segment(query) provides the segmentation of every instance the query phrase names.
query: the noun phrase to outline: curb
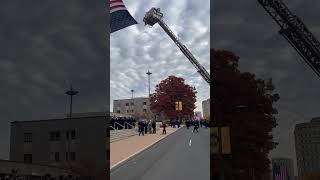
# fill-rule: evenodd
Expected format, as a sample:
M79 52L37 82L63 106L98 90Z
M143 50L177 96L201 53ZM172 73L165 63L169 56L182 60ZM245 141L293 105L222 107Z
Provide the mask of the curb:
M148 149L152 147L152 146L168 137L184 127L185 126L181 126L181 127L172 133L158 140L143 148L135 153L131 155L127 158L122 160L114 165L110 167L110 173L118 168L125 163L132 159L136 156Z

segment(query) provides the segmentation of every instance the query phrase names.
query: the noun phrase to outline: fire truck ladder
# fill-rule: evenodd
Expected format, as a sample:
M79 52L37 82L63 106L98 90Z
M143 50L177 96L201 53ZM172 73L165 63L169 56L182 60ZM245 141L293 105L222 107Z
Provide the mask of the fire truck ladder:
M282 0L258 0L258 1L268 13L276 22L281 28L279 32L293 47L299 54L303 59L312 69L320 78L320 43L299 18L292 13L287 7Z
M210 83L210 75L206 70L196 59L193 55L180 41L174 34L166 24L163 20L163 15L160 11L160 8L151 8L146 14L143 20L145 23L145 25L149 25L152 26L157 23L158 23L169 36L172 39L182 52L194 66L200 74L209 85Z

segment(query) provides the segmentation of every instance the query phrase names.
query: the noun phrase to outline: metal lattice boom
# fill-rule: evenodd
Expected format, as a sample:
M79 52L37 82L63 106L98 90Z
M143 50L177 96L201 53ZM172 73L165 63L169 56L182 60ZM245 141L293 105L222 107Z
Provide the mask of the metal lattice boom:
M170 29L163 20L163 14L161 13L159 8L151 8L146 14L143 20L147 26L148 25L152 26L157 23L164 29L164 30L175 43L179 48L182 52L194 66L207 83L210 84L210 75L206 70L196 59L193 55L181 42Z
M282 0L258 0L258 1L268 13L276 22L280 26L281 30L279 31L282 36L291 44L304 60L313 70L320 78L320 43L315 37L308 29L301 20L290 11L283 2Z

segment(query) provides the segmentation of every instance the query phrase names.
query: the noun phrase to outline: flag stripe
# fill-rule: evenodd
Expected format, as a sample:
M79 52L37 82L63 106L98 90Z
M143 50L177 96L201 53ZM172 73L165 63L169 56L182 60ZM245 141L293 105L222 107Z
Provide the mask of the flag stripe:
M128 10L124 7L117 7L119 8L115 8L111 10L110 9L110 13L112 13L116 11L123 10Z
M121 0L110 0L110 5L113 3L119 2L123 3L123 1Z
M110 6L111 10L113 8L119 7L120 6L125 7L123 3L115 3L111 5Z
M124 4L122 0L110 0L110 23L111 33L135 24L137 24L136 20L134 19L128 11Z

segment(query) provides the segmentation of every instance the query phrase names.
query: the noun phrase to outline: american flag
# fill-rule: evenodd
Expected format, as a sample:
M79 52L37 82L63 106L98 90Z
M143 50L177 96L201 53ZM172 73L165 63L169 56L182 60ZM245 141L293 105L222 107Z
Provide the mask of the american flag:
M282 165L274 164L273 169L273 174L274 180L290 180L289 177L288 172L286 167Z
M137 24L137 22L131 15L126 8L122 0L110 0L110 23L111 33L135 24Z

